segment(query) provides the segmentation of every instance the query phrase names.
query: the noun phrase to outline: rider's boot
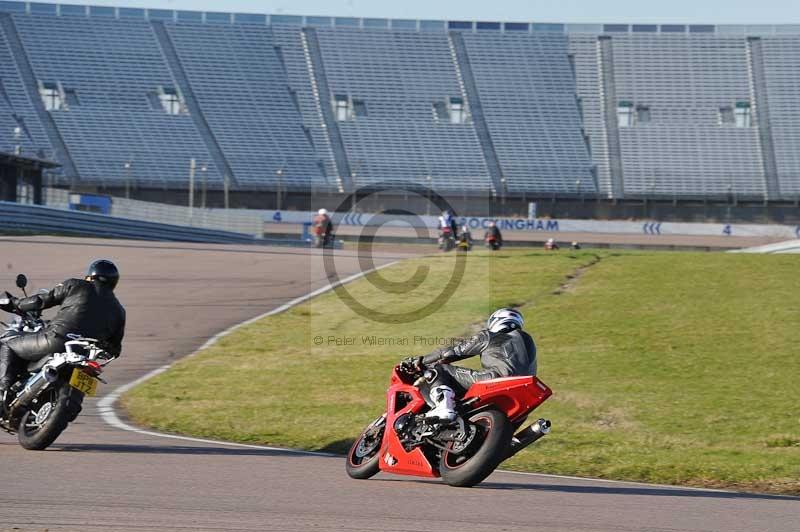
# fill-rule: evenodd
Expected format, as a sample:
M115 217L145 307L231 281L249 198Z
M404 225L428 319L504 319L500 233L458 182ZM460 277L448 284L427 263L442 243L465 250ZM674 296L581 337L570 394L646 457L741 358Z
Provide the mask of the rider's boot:
M4 343L0 343L0 405L4 404L6 393L13 383L12 374L12 358L13 354L10 349Z
M431 401L434 403L435 407L425 414L425 419L431 419L435 418L446 421L451 421L455 419L457 415L455 408L455 399L456 395L452 388L448 386L440 385L431 389L430 394Z

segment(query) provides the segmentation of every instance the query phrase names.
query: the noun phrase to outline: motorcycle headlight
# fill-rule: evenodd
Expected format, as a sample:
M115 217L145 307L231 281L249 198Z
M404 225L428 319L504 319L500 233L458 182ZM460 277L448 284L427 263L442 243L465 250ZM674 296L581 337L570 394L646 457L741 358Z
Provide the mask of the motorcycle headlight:
M394 426L395 432L399 434L403 434L410 425L411 415L409 412L398 417L395 421Z

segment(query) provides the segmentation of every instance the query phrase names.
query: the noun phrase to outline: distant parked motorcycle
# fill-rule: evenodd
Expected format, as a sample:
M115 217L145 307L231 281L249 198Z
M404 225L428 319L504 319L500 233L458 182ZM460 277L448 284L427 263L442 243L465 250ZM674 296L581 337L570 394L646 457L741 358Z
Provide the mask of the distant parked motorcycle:
M401 365L394 367L387 395L387 410L367 427L352 445L347 457L346 470L349 476L356 479L367 479L382 471L398 474L425 477L441 477L448 485L465 487L473 486L486 478L504 461L547 434L551 425L549 420L541 419L520 430L530 413L551 395L552 391L535 376L510 377L477 382L470 387L464 398L457 402L458 417L453 422L427 418L423 415L431 406L420 388L426 386L431 375Z
M86 395L92 396L96 394L98 381L105 382L100 377L104 366L116 357L104 351L97 340L76 335L68 334L68 339L65 343L65 352L51 354L28 364L9 389L4 402L0 406L0 428L12 434L16 433L21 447L32 450L43 450L53 443L81 411L83 399ZM8 323L0 322L6 328L0 335L0 341L26 333L33 333L42 330L47 324L39 311L33 312L17 311L15 319ZM18 275L16 285L24 291L27 281L24 275ZM1 298L0 305L8 305L9 299Z

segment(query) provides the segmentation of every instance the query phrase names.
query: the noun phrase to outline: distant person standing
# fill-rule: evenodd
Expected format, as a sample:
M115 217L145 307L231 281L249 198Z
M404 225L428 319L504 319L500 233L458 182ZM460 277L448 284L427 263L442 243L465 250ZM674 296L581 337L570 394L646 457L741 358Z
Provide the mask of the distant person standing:
M313 227L316 247L322 247L329 246L331 243L333 230L333 224L327 210L321 207L318 212L313 221Z

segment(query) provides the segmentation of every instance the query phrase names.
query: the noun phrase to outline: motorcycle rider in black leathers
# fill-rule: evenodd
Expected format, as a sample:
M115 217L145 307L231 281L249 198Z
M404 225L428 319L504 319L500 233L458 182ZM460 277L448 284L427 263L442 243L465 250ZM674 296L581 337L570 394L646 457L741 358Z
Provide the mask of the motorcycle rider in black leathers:
M99 340L101 348L115 356L119 356L125 328L125 311L113 292L119 280L118 268L110 260L97 260L90 265L84 279L68 279L48 292L20 299L6 293L6 297L10 302L2 308L8 311L20 310L27 311L42 310L60 305L60 310L44 330L34 333L27 333L7 339L0 343L0 400L4 400L5 393L13 382L19 369L18 364L22 361L28 362L38 360L53 353L64 352L69 333Z
M448 421L455 419L455 397L463 396L473 383L480 381L503 377L536 375L537 367L537 355L535 342L529 334L522 330L524 319L518 311L510 308L500 308L487 319L487 328L466 341L452 347L437 350L423 357L412 357L404 359L401 365L407 369L419 371L428 366L431 371L427 375L430 386L430 398L435 407L426 414L426 418L436 418ZM480 354L482 367L480 371L458 366L454 366L449 363L461 360Z

